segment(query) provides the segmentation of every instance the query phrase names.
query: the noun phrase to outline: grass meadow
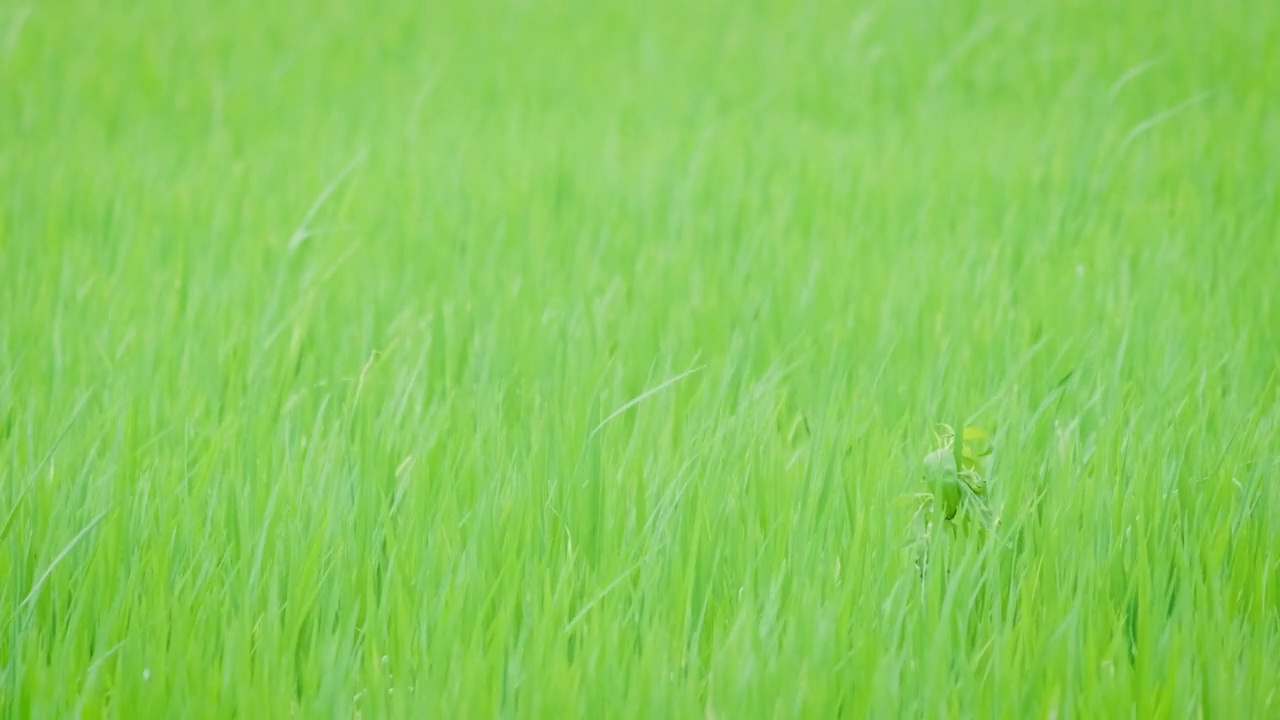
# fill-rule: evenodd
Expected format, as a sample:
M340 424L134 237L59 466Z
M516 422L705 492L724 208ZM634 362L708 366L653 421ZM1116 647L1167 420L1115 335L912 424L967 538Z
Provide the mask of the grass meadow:
M1280 718L1280 6L1260 0L952 0L859 3L812 0L476 0L472 2L0 0L0 715L5 717L1088 718ZM926 480L940 424L989 432L981 489L947 520Z

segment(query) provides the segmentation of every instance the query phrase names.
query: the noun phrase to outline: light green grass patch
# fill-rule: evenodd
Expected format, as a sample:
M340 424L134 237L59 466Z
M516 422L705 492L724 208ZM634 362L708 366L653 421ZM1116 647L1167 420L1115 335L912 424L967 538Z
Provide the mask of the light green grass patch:
M902 2L677 2L279 3L62 2L0 4L0 715L20 717L1264 717L1280 715L1280 383L1280 220L1280 9L1269 3ZM913 493L929 492L922 458L939 448L936 427L961 421L993 432L981 476L984 531L929 532L922 574Z

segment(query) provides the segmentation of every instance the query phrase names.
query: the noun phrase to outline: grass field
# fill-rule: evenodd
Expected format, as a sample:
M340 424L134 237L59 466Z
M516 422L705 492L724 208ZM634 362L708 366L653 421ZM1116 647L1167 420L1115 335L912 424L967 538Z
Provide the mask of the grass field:
M1280 718L1280 5L1259 0L882 2L485 0L469 3L0 0L0 714L4 717L793 717ZM948 521L928 496L925 461L942 423L992 432L984 490Z

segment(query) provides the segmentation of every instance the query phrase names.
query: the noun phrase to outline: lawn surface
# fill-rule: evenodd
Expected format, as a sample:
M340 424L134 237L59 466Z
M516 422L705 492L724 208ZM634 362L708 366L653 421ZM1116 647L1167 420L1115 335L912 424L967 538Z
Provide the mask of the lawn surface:
M1257 0L786 2L779 0L546 0L408 3L109 0L0 0L0 715L7 717L800 717L1280 717L1280 4ZM988 524L944 522L919 494L938 425L970 423L995 434L984 477Z

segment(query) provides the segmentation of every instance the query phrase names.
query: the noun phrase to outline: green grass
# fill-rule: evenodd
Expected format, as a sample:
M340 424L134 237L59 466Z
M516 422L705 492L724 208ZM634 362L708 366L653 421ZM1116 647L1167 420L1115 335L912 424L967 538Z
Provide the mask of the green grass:
M0 0L0 715L7 717L1116 717L1277 717L1280 698L1280 5L1264 2L916 0L900 3L541 0L414 4ZM934 532L923 578L910 548L920 532L901 497L921 491L937 424L970 421L996 432L988 489L993 532Z

